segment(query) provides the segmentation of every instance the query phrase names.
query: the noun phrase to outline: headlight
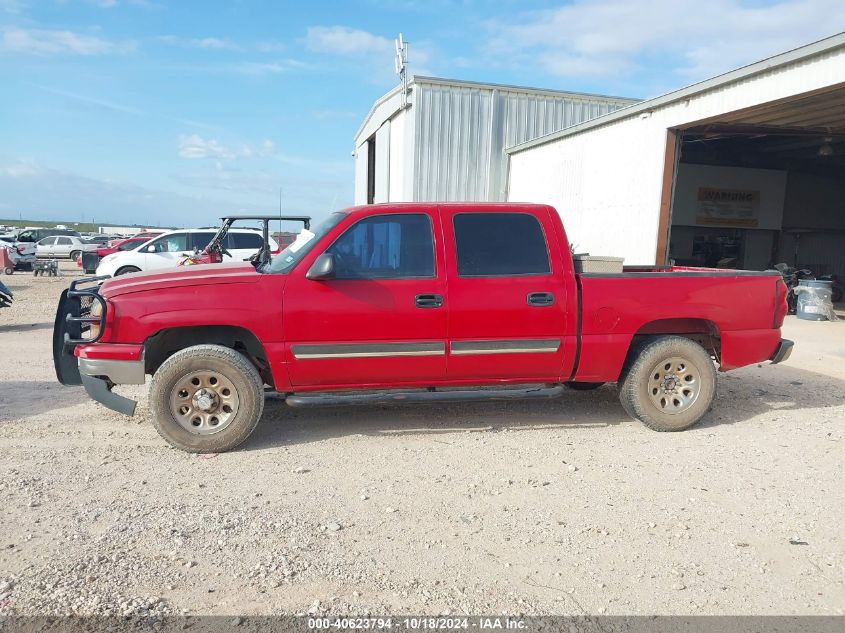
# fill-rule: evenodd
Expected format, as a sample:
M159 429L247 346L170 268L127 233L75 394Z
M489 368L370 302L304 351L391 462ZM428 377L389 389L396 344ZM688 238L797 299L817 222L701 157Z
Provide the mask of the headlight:
M90 323L90 327L88 335L90 339L95 339L100 335L101 329L101 325L99 321ZM103 312L102 303L95 299L91 308L90 313L90 317L101 317Z

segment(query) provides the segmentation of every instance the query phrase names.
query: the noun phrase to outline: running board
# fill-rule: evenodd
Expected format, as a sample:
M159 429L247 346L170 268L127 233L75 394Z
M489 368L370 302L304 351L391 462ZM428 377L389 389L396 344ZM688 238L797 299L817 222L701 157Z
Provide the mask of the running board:
M365 405L397 403L489 401L540 399L551 399L561 396L563 392L563 386L558 384L551 386L509 389L434 391L384 392L350 394L337 394L291 395L284 398L287 404L295 408L315 406Z

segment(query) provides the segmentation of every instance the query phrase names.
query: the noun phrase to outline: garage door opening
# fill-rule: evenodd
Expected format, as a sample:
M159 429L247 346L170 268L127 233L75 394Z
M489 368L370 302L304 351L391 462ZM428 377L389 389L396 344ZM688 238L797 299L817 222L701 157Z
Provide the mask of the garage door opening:
M714 117L677 130L676 165L667 249L668 257L679 264L758 270L767 269L780 262L811 270L817 275L835 274L845 277L845 83L833 88Z

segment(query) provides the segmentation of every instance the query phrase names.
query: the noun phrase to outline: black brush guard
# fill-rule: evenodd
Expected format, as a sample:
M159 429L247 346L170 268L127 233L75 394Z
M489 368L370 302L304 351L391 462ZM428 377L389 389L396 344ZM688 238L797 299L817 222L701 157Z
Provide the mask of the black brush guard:
M83 385L74 351L76 345L96 342L102 334L106 318L107 306L104 299L98 292L102 281L110 277L103 276L99 277L88 277L75 280L61 294L54 324L53 339L53 355L55 369L58 381L65 385ZM96 301L101 305L102 310L99 316L91 317L91 309ZM100 327L98 334L93 337L89 336L91 323L99 323ZM95 284L81 289L80 285Z
M101 377L85 375L80 373L77 359L73 353L76 345L93 343L100 339L106 322L107 305L105 300L98 292L102 281L109 278L108 276L82 278L74 281L61 295L54 325L53 342L54 365L58 381L63 385L72 386L82 385L90 397L111 409L129 416L134 414L136 402L112 392L113 384L108 380ZM102 308L101 315L91 317L91 309L96 301ZM96 336L90 336L90 327L92 323L99 323L100 327ZM94 284L81 289L80 285Z

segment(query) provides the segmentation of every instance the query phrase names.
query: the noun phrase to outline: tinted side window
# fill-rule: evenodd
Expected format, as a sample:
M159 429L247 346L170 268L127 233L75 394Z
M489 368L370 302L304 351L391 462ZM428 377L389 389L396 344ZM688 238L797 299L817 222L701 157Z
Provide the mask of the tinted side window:
M257 251L263 244L263 239L260 233L229 233L227 237L228 239L229 249L235 249L252 250Z
M57 246L58 245L68 245L72 244L71 238L67 237L58 237L56 241Z
M39 245L43 246L47 246L54 245L56 241L57 237L49 237L43 239L39 241Z
M189 247L191 249L196 249L203 250L212 240L216 232L196 232L191 234L191 243Z
M533 215L520 213L464 213L455 215L453 219L456 246L458 274L462 277L478 277L524 275L538 275L550 273L548 250L540 223Z
M426 214L391 214L369 217L361 220L345 231L326 252L335 255L336 279L389 279L434 277L434 251L431 221Z
M141 241L129 241L121 244L117 247L119 251L125 251L132 250L139 246L144 242Z
M182 252L187 251L187 241L188 235L185 233L176 233L161 238L152 244L154 247L154 252Z

